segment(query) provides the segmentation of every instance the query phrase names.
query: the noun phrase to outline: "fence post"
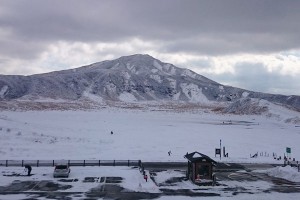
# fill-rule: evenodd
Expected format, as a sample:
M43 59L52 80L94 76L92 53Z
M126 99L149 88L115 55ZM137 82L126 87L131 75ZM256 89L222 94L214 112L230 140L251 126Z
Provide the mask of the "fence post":
M22 160L22 168L24 165L24 160Z
M70 160L68 160L68 166L70 166Z
M84 167L85 165L85 159L83 165Z
M39 167L39 160L37 160L37 167Z
M54 168L54 159L52 165Z
M6 160L6 167L8 167L8 160Z
M115 161L114 159L113 166L115 166Z
M102 165L100 164L101 162L99 159L99 167Z
M130 164L130 163L129 159L128 162L128 168Z

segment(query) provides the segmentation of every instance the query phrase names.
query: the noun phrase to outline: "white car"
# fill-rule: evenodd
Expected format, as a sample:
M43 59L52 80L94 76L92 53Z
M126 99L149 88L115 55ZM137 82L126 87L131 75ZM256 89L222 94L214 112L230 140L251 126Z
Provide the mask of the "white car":
M65 164L63 164L55 166L54 172L53 175L54 178L59 177L69 177L69 174L71 170L70 170L69 166Z

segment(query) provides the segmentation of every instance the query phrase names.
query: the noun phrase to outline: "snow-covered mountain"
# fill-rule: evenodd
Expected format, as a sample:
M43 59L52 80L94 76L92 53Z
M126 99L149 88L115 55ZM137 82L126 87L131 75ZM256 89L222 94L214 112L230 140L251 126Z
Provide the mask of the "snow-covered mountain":
M0 75L0 101L49 99L62 101L69 100L76 101L84 99L90 99L97 102L113 101L122 102L159 101L183 102L196 103L207 105L213 102L242 102L246 102L241 100L247 98L263 99L274 103L281 104L299 111L300 109L300 96L289 96L260 93L223 85L218 83L187 69L179 68L171 64L164 63L148 55L138 55L126 56L113 60L100 62L74 69L34 75L29 76L7 75ZM232 108L227 111L234 112Z

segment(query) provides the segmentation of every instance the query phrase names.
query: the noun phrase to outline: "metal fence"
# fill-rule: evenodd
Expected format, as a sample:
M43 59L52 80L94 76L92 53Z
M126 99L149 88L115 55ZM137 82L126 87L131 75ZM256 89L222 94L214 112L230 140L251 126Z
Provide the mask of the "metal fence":
M131 167L129 166L136 167L140 167L141 165L141 160L0 160L0 167L23 167L27 165L38 167L53 167L60 164L67 164L70 166L126 166Z

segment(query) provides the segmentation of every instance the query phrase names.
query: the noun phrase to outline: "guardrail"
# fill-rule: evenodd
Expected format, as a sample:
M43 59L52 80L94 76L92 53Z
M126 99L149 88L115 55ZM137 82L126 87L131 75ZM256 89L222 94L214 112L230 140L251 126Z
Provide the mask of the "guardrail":
M289 165L293 167L297 167L299 165L299 161L291 161L288 160L284 161L284 163L285 167L287 165Z
M38 167L53 167L60 164L67 164L70 166L117 166L140 167L141 165L141 160L0 160L0 167L23 167L27 165Z

